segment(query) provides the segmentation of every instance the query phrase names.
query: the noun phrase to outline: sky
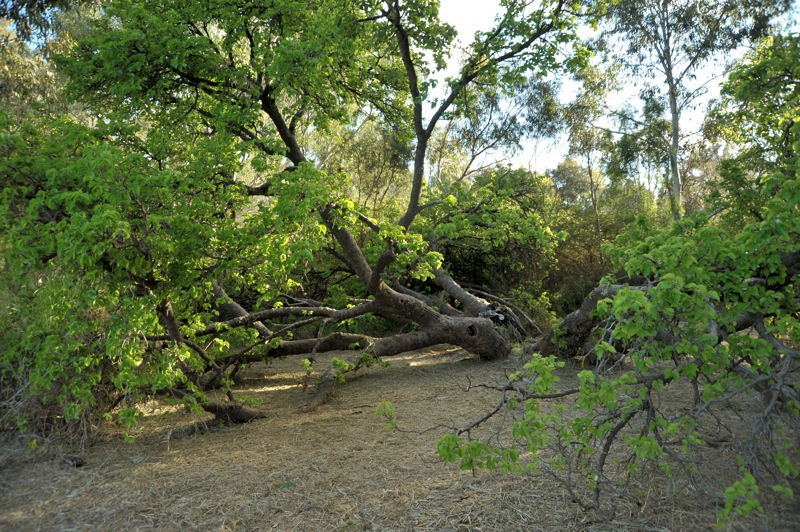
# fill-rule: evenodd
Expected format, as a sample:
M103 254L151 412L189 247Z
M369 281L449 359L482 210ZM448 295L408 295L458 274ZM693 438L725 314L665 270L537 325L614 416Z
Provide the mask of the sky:
M490 29L494 24L494 18L499 10L499 2L495 0L440 0L440 18L456 27L463 42L469 42L475 31Z
M494 20L500 8L498 0L440 0L440 18L454 26L458 31L461 44L470 42L475 31L490 29L494 24ZM566 140L562 138L537 144L530 143L513 159L513 163L540 172L555 168L567 155ZM724 65L711 63L706 65L697 72L696 84L704 83L709 77L717 77L716 81L709 82L707 95L698 99L697 108L693 111L687 111L682 120L682 129L686 132L694 129L698 129L703 119L705 109L708 102L719 95L719 85ZM626 89L609 102L610 107L621 107L626 102L637 103L639 88L630 83ZM568 99L570 81L565 79L562 83L563 88L562 101Z
M459 33L459 39L463 45L471 42L475 32L490 30L494 25L496 16L500 9L498 0L440 0L440 19L454 26ZM512 163L539 172L554 168L565 158L566 150L551 142L536 144L530 143L524 147L523 151L514 157Z

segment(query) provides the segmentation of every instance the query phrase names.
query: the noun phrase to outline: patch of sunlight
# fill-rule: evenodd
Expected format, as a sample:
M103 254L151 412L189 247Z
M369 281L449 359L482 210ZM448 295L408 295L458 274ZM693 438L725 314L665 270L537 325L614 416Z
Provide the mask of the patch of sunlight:
M298 383L296 384L287 384L267 386L258 388L248 388L248 393L255 393L270 392L290 389L299 387L302 384Z
M440 364L444 362L449 362L448 360L444 360L433 358L428 358L424 359L416 360L409 362L409 366L425 366L436 365Z

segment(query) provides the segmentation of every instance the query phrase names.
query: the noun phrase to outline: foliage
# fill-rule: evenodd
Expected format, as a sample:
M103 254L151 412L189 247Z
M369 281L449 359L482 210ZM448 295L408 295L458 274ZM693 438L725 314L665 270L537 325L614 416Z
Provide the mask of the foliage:
M20 39L7 20L0 19L0 103L5 112L21 119L32 106L48 108L53 106L58 101L58 93L55 75L45 60Z
M0 233L5 254L4 281L19 287L13 327L3 334L2 377L12 391L29 386L33 401L50 409L46 420L71 420L114 412L125 425L136 421L138 400L156 394L224 415L231 410L214 403L204 391L220 387L234 403L229 384L242 365L268 357L354 347L369 352L356 363L336 362L339 376L375 361L378 356L447 341L486 356L504 356L511 348L481 311L489 305L451 282L453 307L447 309L408 287L449 278L440 241L452 247L488 235L472 252L523 250L548 256L555 236L536 214L541 197L537 180L520 171L491 171L457 186L427 187L424 176L429 140L443 121L460 120L463 138L474 123L473 97L552 94L542 79L550 73L578 68L589 55L577 37L577 17L586 6L562 1L505 2L495 30L477 34L458 72L443 84L444 97L433 92L455 49L453 28L438 19L438 4L429 1L209 2L113 0L92 13L48 60L64 76L69 112L35 113L21 122L3 113L0 170L5 178L0 199ZM407 329L388 341L340 331L366 316L395 321ZM40 3L16 2L14 6L32 6L32 25L49 14ZM523 127L495 132L513 146ZM501 261L521 280L520 261Z
M46 37L58 26L58 14L78 6L94 4L96 0L3 0L0 4L0 18L7 19L13 22L19 34L26 39L31 36Z
M794 373L800 360L797 280L800 269L800 183L797 172L800 161L800 118L797 105L797 36L769 39L730 74L720 120L743 120L778 133L756 137L738 128L731 140L741 144L740 157L723 165L721 178L727 187L743 179L762 200L756 205L727 202L730 219L739 219L739 225L717 225L702 212L658 232L647 219L639 219L608 251L615 264L632 277L646 280L641 286L607 286L608 297L599 301L595 310L600 323L594 348L599 361L594 371L582 370L578 389L558 391L552 376L552 362L537 356L502 389L516 394L523 407L513 429L517 447L531 458L500 462L505 469L541 470L557 478L584 507L614 509L601 495L622 488L646 465L653 464L669 475L682 471L698 488L721 494L719 520L726 521L761 509L758 497L766 485L790 496L797 487L797 432L800 428L800 395ZM703 468L701 448L717 443L721 433L740 462L739 477L711 478ZM496 451L448 436L442 440L441 456L464 464L491 467ZM745 430L728 427L714 412L741 396L762 406ZM575 396L571 411L563 404L544 404L540 400L559 395ZM754 151L755 139L767 146ZM669 403L661 398L672 389Z
M181 323L186 335L215 314L210 298L199 289L220 276L235 280L257 277L265 281L259 292L265 298L290 285L289 276L309 255L308 235L280 234L280 249L264 235L264 221L280 215L282 224L293 224L281 202L265 207L247 224L240 224L219 209L236 209L246 198L239 190L219 187L218 167L234 168L239 157L222 142L200 140L192 156L175 159L170 169L126 147L142 143L135 129L105 131L91 130L67 118L27 123L14 132L11 124L5 123L3 170L7 177L2 206L9 275L29 302L17 309L25 325L23 337L3 353L7 367L30 367L30 392L44 402L55 401L65 407L64 420L76 419L84 409L97 406L101 413L110 407L92 394L97 384L110 385L125 394L127 404L133 405L143 390L158 391L186 381L205 365L201 355L179 346L165 348L144 339L145 332L159 326L158 301L169 300L179 315L191 313L195 320ZM235 332L227 339L219 338L208 350L213 355L226 352L229 343L247 338ZM114 146L102 140L111 134L120 141Z
M374 115L358 116L354 125L332 124L324 131L309 131L309 143L314 152L318 168L331 172L342 173L350 176L350 196L359 212L363 212L379 223L391 221L399 215L404 195L408 193L408 161L411 149L408 134L394 129ZM358 236L361 241L368 236L364 230Z
M393 429L397 427L397 421L395 415L395 410L393 404L389 401L385 401L377 404L375 408L375 415L380 418L384 418L387 422L386 429L389 430Z
M555 286L561 311L578 301L576 294L613 265L640 286L605 285L606 295L596 303L593 353L599 366L581 371L578 389L558 391L558 359L537 355L501 389L513 417L515 446L500 449L453 433L440 440L439 453L467 470L544 471L559 479L584 507L603 508L605 490L619 488L649 465L703 479L698 451L727 429L741 466L719 497L722 521L755 511L768 482L776 492L792 495L797 481L798 351L799 199L798 39L795 34L767 41L732 72L708 130L730 146L720 166L715 215L699 212L663 230L652 189L636 174L641 167L660 180L672 168L673 196L679 200L678 118L693 96L683 84L706 59L764 31L770 14L785 8L786 2L616 2L611 9L635 56L659 67L668 84L666 103L657 90L646 87L642 124L627 112L617 138L596 127L610 78L586 67L590 53L578 37L579 19L594 24L610 3L503 0L496 25L459 51L453 27L438 19L438 2L427 0L226 2L112 0L80 24L70 19L42 56L3 27L0 129L0 247L3 251L0 362L2 426L44 432L57 428L78 431L113 416L128 429L140 419L139 402L155 395L241 422L260 416L230 390L236 372L253 361L334 350L357 351L357 360L334 358L324 380L333 382L396 353L446 342L486 358L507 356L512 345L496 328L512 300L525 309L545 307ZM509 155L526 139L550 136L565 123L570 127L572 160L545 176L482 159ZM720 404L756 392L766 399L757 420L741 438L713 416ZM2 13L50 32L52 11L42 2L2 3ZM555 74L576 73L586 87L565 111L557 103ZM375 412L396 427L395 410L387 401ZM573 395L574 409L539 401ZM602 248L640 214L614 248ZM685 403L658 400L677 387ZM300 363L308 381L315 370L311 356ZM220 405L207 391L220 388L230 401ZM458 59L459 68L443 80L448 64ZM56 2L56 11L85 2ZM715 160L697 152L698 166ZM397 333L389 337L367 336L372 331Z
M659 212L654 194L644 185L635 181L614 176L608 179L596 169L592 173L597 181L593 185L589 178L589 169L570 157L548 174L554 193L550 208L544 211L544 216L553 230L567 235L555 250L556 263L547 270L547 286L552 299L553 309L560 315L564 315L579 307L583 299L597 284L603 276L611 272L611 265L604 257L598 245L598 225L600 230L600 245L610 244L638 217L642 216L652 221L656 228L665 225Z
M665 168L670 174L665 181L670 192L671 211L676 220L683 216L682 193L682 181L688 177L680 167L680 152L685 150L686 136L681 125L681 117L705 89L691 87L696 71L713 58L730 51L745 43L753 43L766 34L775 17L788 10L791 2L784 0L728 0L712 3L694 0L678 0L667 2L656 0L642 0L633 2L617 2L610 8L609 29L612 39L621 38L626 52L618 59L635 73L646 72L648 76L662 78L655 84L647 84L640 94L646 105L661 112L649 113L654 120L645 120L641 127L641 135L656 139L662 136L661 151L669 159ZM653 135L653 126L659 134Z

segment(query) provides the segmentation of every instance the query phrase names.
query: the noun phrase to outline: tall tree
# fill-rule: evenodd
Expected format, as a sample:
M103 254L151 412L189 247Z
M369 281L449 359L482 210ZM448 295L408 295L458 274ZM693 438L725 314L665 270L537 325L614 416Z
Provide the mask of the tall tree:
M57 97L57 85L53 72L44 59L19 38L16 32L12 30L10 21L0 19L0 104L10 114L20 118L33 106L37 105L41 106L53 102Z
M522 80L509 87L504 87L498 84L482 84L467 91L460 97L456 111L433 135L429 158L431 167L429 180L432 185L465 180L502 161L497 158L505 156L508 161L514 152L520 149L522 143L533 138L546 138L554 135L560 123L559 108L557 95L560 84L555 80L544 80L532 78Z
M22 38L27 39L32 36L39 38L48 36L56 25L57 14L75 7L96 4L99 0L0 0L0 18L4 18L13 22L17 32Z
M624 39L627 45L625 64L636 74L648 73L659 77L665 92L671 128L668 147L672 214L677 220L682 216L680 154L682 138L681 115L704 89L689 89L687 82L695 78L699 70L712 59L735 49L744 42L754 42L766 33L775 17L789 9L791 2L787 0L722 0L711 2L699 0L639 0L615 3L609 10L609 34Z
M604 146L610 142L610 135L607 129L599 127L599 121L604 115L606 100L613 87L614 82L613 71L605 73L593 66L579 72L576 78L583 84L575 99L565 107L565 117L569 132L569 154L577 158L585 167L594 219L596 246L602 270L604 260L601 247L602 243L601 225L598 204L601 185L600 159Z

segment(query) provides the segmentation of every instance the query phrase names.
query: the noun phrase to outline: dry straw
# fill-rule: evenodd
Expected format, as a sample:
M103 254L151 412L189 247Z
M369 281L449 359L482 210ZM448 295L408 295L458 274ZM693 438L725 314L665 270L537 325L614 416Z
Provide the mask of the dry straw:
M330 402L312 412L301 411L313 394L302 386L304 373L295 358L249 369L235 392L261 398L269 417L241 426L216 426L205 416L182 414L156 403L151 405L133 444L123 444L120 432L112 427L104 429L104 440L84 452L85 466L72 468L61 459L7 462L0 476L0 529L7 530L460 530L510 531L563 530L706 530L714 528L714 509L700 500L681 478L667 479L655 470L627 495L616 502L617 514L611 523L580 510L554 480L465 471L437 459L436 444L444 429L420 433L389 431L375 413L375 404L392 401L402 430L423 431L438 424L464 425L497 404L496 392L484 389L462 390L470 382L498 382L520 361L478 362L460 350L443 348L392 358L390 368L371 368L336 389ZM748 528L771 530L800 530L800 509L767 506L768 514L746 523ZM712 466L727 474L734 466L729 456L710 457ZM568 367L560 371L564 388L574 384L576 369ZM327 367L331 355L317 357L317 367Z

